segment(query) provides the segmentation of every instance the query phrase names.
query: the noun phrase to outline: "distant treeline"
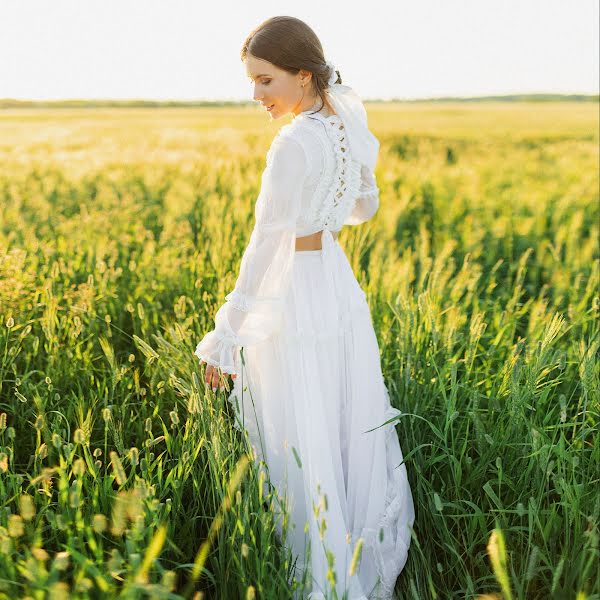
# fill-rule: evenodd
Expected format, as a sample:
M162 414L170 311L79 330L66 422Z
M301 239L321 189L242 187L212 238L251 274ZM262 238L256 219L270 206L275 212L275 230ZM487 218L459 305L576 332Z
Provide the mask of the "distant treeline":
M179 108L188 107L236 107L255 106L256 102L242 101L171 101L137 100L55 100L43 101L7 99L0 99L0 109L21 108L155 108L175 107ZM479 97L450 97L411 99L395 98L383 100L363 98L364 102L384 104L388 103L443 102L485 102L489 101L512 102L554 102L558 101L599 102L599 95L569 94L516 94L512 95L485 96Z

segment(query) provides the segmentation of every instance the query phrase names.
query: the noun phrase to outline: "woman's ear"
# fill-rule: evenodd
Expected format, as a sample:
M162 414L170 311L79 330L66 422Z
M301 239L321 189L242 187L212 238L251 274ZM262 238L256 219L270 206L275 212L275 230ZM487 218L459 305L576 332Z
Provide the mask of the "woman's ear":
M300 84L306 86L310 85L310 84L312 77L312 73L309 71L302 69L299 72L299 76Z

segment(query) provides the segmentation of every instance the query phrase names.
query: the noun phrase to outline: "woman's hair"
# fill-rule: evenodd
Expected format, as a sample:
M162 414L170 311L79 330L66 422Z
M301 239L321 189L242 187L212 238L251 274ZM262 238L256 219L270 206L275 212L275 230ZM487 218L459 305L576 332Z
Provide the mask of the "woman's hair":
M312 72L312 83L315 93L322 100L322 105L318 112L325 106L333 110L324 91L329 87L328 81L331 74L325 60L322 46L320 41L312 29L300 19L288 16L275 16L263 22L250 33L244 42L241 52L241 61L245 60L249 54L257 58L265 60L294 75L302 69ZM336 83L343 83L338 70Z

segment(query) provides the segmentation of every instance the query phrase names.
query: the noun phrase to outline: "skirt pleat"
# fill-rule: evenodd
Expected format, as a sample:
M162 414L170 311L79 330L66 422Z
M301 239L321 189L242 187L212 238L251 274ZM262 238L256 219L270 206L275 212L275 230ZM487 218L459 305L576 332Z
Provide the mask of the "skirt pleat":
M392 599L396 579L406 563L414 517L414 506L394 420L401 412L392 406L381 370L379 349L366 297L357 280L341 246L336 242L326 257L322 250L297 252L281 330L265 342L243 349L244 361L237 352L238 372L229 400L234 408L236 428L247 431L256 462L266 475L264 494L273 489L282 506L275 513L276 532L281 543L290 548L296 560L294 576L298 581L309 574L309 584L300 598L316 599L331 597L334 586L340 599L346 592L348 600ZM354 574L348 574L358 540L363 539L360 560ZM284 507L290 519L283 521Z

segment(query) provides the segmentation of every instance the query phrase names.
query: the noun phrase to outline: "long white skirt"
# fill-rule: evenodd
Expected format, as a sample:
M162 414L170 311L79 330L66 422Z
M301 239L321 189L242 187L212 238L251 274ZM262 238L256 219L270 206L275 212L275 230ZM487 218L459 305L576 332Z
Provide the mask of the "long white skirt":
M294 579L309 579L301 597L315 600L333 597L333 585L340 599L346 591L348 600L392 599L395 582L406 562L414 519L413 501L395 425L399 410L391 406L381 370L379 349L366 298L338 241L324 241L324 250L296 251L291 288L285 302L284 325L277 335L260 344L237 353L238 373L229 400L234 408L237 428L247 431L255 458L290 517L283 522L281 511L275 516L278 539L290 548L296 558ZM360 559L353 575L349 574L356 544L362 537Z

